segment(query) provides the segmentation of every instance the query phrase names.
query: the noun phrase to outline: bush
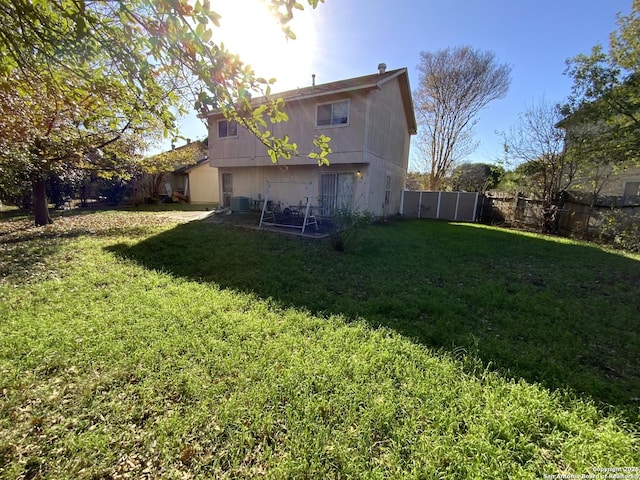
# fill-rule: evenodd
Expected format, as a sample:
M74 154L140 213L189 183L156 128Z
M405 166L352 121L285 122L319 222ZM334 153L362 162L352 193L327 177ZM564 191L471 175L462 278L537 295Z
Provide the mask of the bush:
M331 218L331 223L330 238L332 249L341 252L345 251L348 242L353 239L358 230L371 223L373 219L373 215L368 212L363 212L353 211L347 208L343 208L335 210Z
M640 215L637 214L631 215L625 213L619 209L612 209L610 213L603 218L599 234L600 241L631 252L640 252Z

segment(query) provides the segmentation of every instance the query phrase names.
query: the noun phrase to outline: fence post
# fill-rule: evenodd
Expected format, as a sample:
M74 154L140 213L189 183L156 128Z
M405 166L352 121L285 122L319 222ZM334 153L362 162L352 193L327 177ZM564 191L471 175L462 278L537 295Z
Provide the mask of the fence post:
M403 190L401 196L400 211L400 215L404 215L404 198L406 190Z
M475 222L477 221L478 214L477 213L477 209L479 194L479 192L476 192L474 203L473 213L473 217L472 221Z
M422 200L422 191L420 191L419 194L418 212L417 218L421 218L421 214Z
M437 209L435 218L438 219L440 218L440 211L441 197L442 193L440 190L438 193Z

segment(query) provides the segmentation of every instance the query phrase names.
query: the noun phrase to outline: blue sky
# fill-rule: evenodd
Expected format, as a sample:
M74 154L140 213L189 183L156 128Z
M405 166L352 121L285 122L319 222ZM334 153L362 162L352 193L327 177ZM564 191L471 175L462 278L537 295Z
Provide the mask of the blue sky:
M465 45L495 52L498 61L512 65L512 83L507 96L490 104L480 115L480 121L475 130L480 146L466 161L492 162L500 158L502 153L500 137L495 132L507 130L531 103L543 97L550 101L562 101L570 92L571 80L563 74L566 59L581 53L588 53L596 43L607 43L609 33L616 29L616 13L628 14L632 0L494 0L490 2L475 0L328 0L314 11L306 12L292 25L299 39L288 44L266 34L268 30L277 35L277 26L268 18L256 0L213 0L212 9L228 9L221 22L237 33L261 29L260 35L244 33L236 39L225 37L225 44L254 66L259 75L278 78L275 91L310 85L312 72L316 74L316 82L321 83L373 73L380 62L386 63L389 69L408 67L412 89L418 86L417 68L421 51L434 51L449 47ZM206 129L192 117L183 121L182 134L194 139L206 136ZM246 28L247 11L252 11L250 28Z

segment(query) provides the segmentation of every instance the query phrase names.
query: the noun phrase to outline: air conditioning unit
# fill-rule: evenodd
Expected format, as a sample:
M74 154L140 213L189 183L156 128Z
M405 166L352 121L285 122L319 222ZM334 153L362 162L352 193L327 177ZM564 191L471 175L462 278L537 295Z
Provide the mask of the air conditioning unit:
M245 212L249 212L250 210L251 199L247 197L239 196L235 197L232 197L231 202L231 209L233 212L237 212L241 213Z

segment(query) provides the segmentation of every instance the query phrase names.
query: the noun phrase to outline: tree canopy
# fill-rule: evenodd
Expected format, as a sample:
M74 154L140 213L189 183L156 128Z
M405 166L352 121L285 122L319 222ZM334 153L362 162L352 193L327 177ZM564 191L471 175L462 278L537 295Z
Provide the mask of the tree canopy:
M452 191L480 192L484 192L497 186L505 172L504 168L498 165L483 163L462 163L453 169L450 176L446 178L446 184Z
M480 111L492 101L504 97L509 89L511 67L506 64L499 64L493 52L477 50L470 47L449 48L435 52L422 52L418 69L420 74L419 85L414 94L421 131L417 140L417 146L424 160L427 171L430 175L430 189L438 190L443 179L455 163L473 152L477 145L473 137L473 129Z
M601 45L594 46L590 54L581 54L568 60L567 74L573 79L572 93L562 110L566 118L561 125L565 127L569 135L568 144L574 155L590 160L597 167L604 164L623 167L630 162L640 162L640 0L634 0L629 15L618 15L618 30L611 33L608 51Z
M159 128L170 134L175 132L175 112L184 112L190 103L198 109L216 108L243 125L260 138L274 159L287 158L297 151L291 140L272 137L264 117L274 122L286 120L282 101L272 100L254 109L249 101L251 90L269 95L274 79L257 78L252 70L215 38L214 31L221 20L208 1L166 0L76 0L0 0L0 114L0 177L9 177L12 172L27 173L33 183L36 202L36 225L49 222L44 187L45 176L57 170L88 167L115 170L119 162L133 154L138 154L146 133ZM288 37L296 37L287 25L295 10L305 8L295 0L266 0ZM326 143L318 139L319 161L326 161ZM306 0L313 9L323 0Z

